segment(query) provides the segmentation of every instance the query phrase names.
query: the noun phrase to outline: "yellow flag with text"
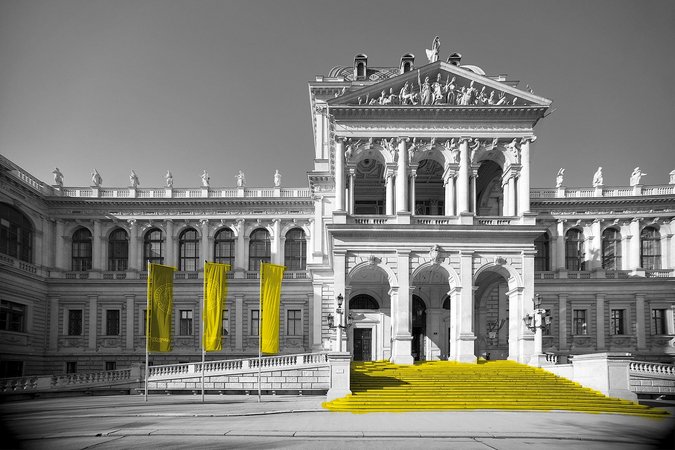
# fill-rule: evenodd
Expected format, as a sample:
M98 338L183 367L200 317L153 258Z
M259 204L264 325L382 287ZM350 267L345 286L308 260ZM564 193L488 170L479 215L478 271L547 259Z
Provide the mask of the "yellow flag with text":
M147 289L146 337L147 352L167 352L171 351L171 333L173 302L173 281L175 268L168 266L157 264L149 264L148 270Z
M203 332L202 341L204 351L218 351L222 350L222 331L223 313L227 291L227 274L230 270L231 266L227 264L212 263L206 262L204 268L204 302L202 314L203 314Z
M261 305L262 311L261 315L262 321L260 326L261 352L269 354L277 354L279 349L280 298L282 281L284 272L287 267L266 263L261 263L260 270L261 283L260 284Z

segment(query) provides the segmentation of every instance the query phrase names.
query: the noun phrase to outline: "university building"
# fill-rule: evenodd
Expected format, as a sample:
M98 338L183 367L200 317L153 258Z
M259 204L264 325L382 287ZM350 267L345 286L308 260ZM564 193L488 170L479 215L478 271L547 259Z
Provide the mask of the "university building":
M598 352L628 352L638 360L670 362L675 354L675 249L673 239L675 208L675 177L671 172L670 185L641 185L639 173L623 186L604 186L600 170L589 187L567 187L561 172L553 188L530 187L531 161L546 150L546 142L536 139L535 126L548 112L552 101L521 89L504 75L488 76L478 66L462 65L460 54L416 67L414 55L405 54L396 67L371 67L366 55L357 55L352 66L336 67L309 83L315 160L306 180L270 180L270 187L213 187L206 178L195 187L174 187L170 178L164 187L140 188L132 177L130 186L107 187L95 176L90 187L66 187L59 172L53 185L38 179L0 156L0 377L108 370L144 361L147 261L175 266L173 352L150 355L153 365L200 359L200 311L204 260L231 264L222 352L210 353L208 359L229 359L257 355L259 328L259 263L264 261L287 265L282 291L280 339L282 354L338 350L338 343L357 360L387 360L402 364L439 359L472 362L481 357L529 362L543 352L561 357ZM523 320L534 313L534 299L539 299L547 317L539 337ZM340 297L344 314L336 313Z

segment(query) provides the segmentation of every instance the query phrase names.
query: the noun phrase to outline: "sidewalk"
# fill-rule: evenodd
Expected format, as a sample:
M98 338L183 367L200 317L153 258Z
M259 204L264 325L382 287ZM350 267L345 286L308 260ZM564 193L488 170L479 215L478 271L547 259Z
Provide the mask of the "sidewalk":
M98 448L164 447L175 448L259 447L326 448L413 448L417 447L494 448L505 449L544 445L548 448L605 448L618 449L653 448L675 424L673 416L661 420L614 414L588 414L569 412L551 412L467 411L357 414L328 412L321 408L324 397L266 396L260 404L255 396L226 396L208 395L204 404L199 396L165 396L153 395L145 404L143 396L76 397L5 403L1 405L5 424L25 448L83 448L94 444Z

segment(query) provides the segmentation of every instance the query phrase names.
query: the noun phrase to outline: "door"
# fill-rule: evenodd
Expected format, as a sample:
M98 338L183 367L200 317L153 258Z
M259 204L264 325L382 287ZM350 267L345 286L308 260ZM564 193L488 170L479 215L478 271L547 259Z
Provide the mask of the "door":
M372 328L356 328L353 330L354 338L354 361L372 361Z

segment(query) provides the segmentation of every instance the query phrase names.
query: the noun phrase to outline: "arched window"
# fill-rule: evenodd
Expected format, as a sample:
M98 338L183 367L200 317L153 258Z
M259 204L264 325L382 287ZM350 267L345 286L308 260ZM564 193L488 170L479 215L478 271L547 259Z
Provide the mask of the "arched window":
M621 270L621 236L619 231L614 228L606 228L602 234L602 268L609 270Z
M0 206L0 253L2 253L26 262L32 263L32 248L33 228L29 219L20 211L9 205L2 203Z
M127 232L119 227L111 233L109 237L108 248L108 271L123 271L127 270L128 264L128 258L129 240Z
M292 271L295 270L306 270L306 242L304 230L295 227L286 234L284 258L285 262L284 263L288 270Z
M565 255L566 269L570 271L581 271L585 270L584 236L581 230L573 228L566 233Z
M541 235L534 241L536 252L534 259L535 271L550 271L550 237L548 232L546 232Z
M450 296L446 295L442 303L442 309L446 310L450 310Z
M72 271L89 271L92 267L92 234L87 228L80 228L74 232L72 239Z
M144 240L144 261L156 264L164 264L164 241L163 232L157 228L152 228L145 233Z
M258 271L260 267L261 262L269 263L271 260L271 242L268 230L262 229L257 229L251 233L249 243L249 271Z
M197 231L191 228L188 228L181 233L179 237L179 271L197 271L199 266L199 237Z
M357 309L378 310L379 306L376 300L372 296L365 294L360 294L351 298L349 302L349 310Z
M640 267L649 270L660 269L661 267L660 235L658 230L653 227L645 227L640 234Z
M228 228L224 228L219 230L214 237L214 262L219 263L234 265L235 255L235 237L233 231Z

